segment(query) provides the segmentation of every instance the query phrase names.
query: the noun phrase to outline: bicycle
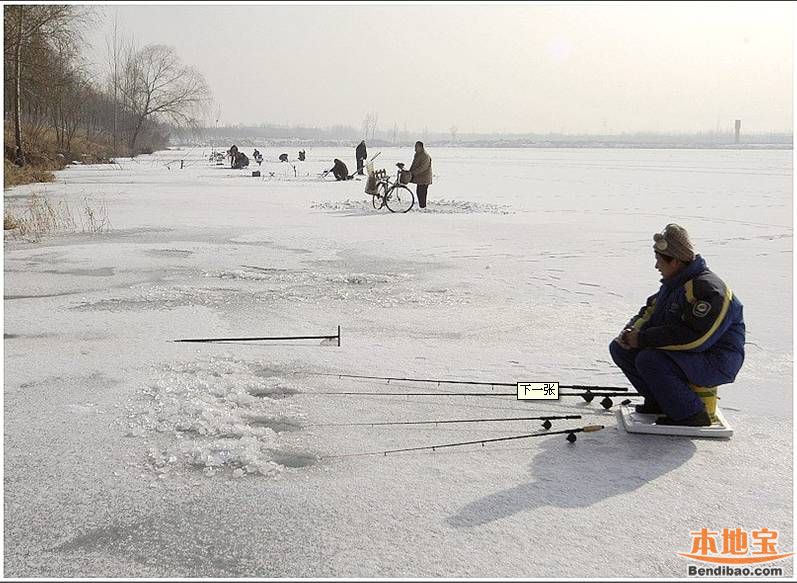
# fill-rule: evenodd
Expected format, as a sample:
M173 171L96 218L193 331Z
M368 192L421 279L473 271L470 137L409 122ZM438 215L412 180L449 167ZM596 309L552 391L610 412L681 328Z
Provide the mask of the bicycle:
M372 196L372 204L374 208L378 210L385 206L392 212L406 213L414 206L415 198L412 190L402 183L402 174L405 164L401 163L397 163L398 170L394 181L388 176L385 170L376 171L372 173L376 180L376 187L374 191L370 192Z

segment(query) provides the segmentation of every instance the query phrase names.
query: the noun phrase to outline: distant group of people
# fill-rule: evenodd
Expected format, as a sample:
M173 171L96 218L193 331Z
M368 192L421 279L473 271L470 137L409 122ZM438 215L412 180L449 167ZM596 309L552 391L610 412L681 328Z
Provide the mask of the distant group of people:
M227 152L227 156L230 158L231 164L231 168L236 169L246 168L249 164L249 159L234 143ZM261 165L264 160L262 153L255 149L253 153L252 158L256 161L258 165ZM306 161L306 154L305 150L300 150L298 153L298 161ZM278 158L280 162L289 162L288 153L283 153Z
M415 145L415 154L409 170L410 178L409 182L416 184L416 197L418 201L419 208L426 208L427 202L428 187L432 184L432 161L430 155L426 152L423 142L417 141ZM327 173L331 172L337 181L353 179L354 174L349 174L348 168L342 160L335 158L333 162L333 166ZM356 174L363 175L364 165L367 155L366 143L363 139L355 148Z
M422 142L418 140L415 144L415 154L409 170L409 182L416 184L416 196L420 209L426 208L428 189L432 182L432 161ZM240 169L248 167L250 159L233 144L228 151L231 162L231 168ZM325 173L332 173L337 181L353 179L354 174L350 174L347 166L342 160L335 158L333 162L333 167ZM356 174L364 176L364 167L367 156L367 147L364 139L355 147ZM256 148L252 156L259 166L263 163L264 157ZM306 151L301 149L298 153L298 161L306 161ZM279 162L289 162L288 153L284 153L279 156Z

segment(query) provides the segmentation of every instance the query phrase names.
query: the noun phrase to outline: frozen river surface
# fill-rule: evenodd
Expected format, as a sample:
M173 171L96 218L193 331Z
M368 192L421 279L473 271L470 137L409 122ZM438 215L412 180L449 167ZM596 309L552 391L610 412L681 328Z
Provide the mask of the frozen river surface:
M263 147L264 165L236 171L209 163L210 148L190 148L99 166L70 166L53 183L6 190L5 209L21 214L33 193L78 215L86 205L109 219L109 232L55 232L32 241L6 234L4 261L4 569L7 577L685 577L694 530L777 530L778 552L791 553L793 542L792 152L740 150L430 149L434 172L427 211L396 215L373 209L360 180L336 182L318 177L338 156L353 168L353 149L309 149L306 163L276 163L279 150ZM650 237L670 221L686 225L699 252L744 302L748 334L747 360L735 384L720 389L721 405L736 433L729 441L632 436L618 429L614 410L577 399L528 403L509 398L443 395L485 387L371 381L341 377L334 373L504 382L557 380L563 384L629 385L609 361L608 343L658 286ZM555 421L553 431L600 423L606 428L568 443L563 435L392 455L348 455L539 432L539 421L427 425L367 426L353 423L510 417L524 415L581 415L583 419ZM342 327L341 343L316 341L191 344L170 342L179 338L334 334ZM411 148L384 148L375 163L389 171L412 158ZM440 392L430 397L329 395L325 392ZM792 574L791 558L770 564Z

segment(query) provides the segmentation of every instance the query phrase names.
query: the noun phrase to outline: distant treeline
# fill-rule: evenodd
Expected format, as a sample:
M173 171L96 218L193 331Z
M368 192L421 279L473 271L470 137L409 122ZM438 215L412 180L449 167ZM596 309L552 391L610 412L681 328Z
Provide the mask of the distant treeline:
M791 149L793 145L793 135L789 133L767 133L749 134L741 133L738 145L732 132L674 133L655 133L647 132L616 134L456 134L424 131L416 133L376 130L366 137L368 144L375 147L410 146L418 139L431 146L474 147L501 147L550 148L554 147L587 148L753 148ZM236 144L246 146L354 146L363 138L362 131L350 126L335 126L327 128L262 124L258 126L232 126L172 131L172 142L183 144Z

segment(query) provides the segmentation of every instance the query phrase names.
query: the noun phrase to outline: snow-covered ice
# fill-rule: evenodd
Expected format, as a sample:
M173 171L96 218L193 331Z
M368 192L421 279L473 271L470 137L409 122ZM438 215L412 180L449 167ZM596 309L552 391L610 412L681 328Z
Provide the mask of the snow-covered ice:
M4 261L4 572L7 577L686 577L693 530L777 529L779 553L793 550L792 151L771 150L489 149L429 148L435 172L427 210L399 215L373 209L362 179L343 182L318 178L340 156L353 168L353 149L308 148L305 163L274 163L281 151L264 146L265 164L237 171L209 164L210 147L164 151L111 165L68 167L53 184L22 186L5 191L5 208L19 212L32 192L75 208L106 205L109 233L53 232L34 242L6 235ZM520 402L513 398L445 396L469 388L341 378L334 373L509 382L532 381L629 386L608 356L608 343L658 286L650 237L670 221L686 225L700 253L743 301L748 333L747 360L735 384L720 389L721 405L736 434L728 441L628 435L596 401ZM603 423L606 428L568 443L563 435L438 450L382 455L355 454L537 432L539 421L427 426L348 426L344 423L517 416L582 414L581 420L555 422L552 431ZM180 338L333 335L341 325L341 344L316 340L195 344L170 342ZM323 395L331 391L438 391L439 397ZM411 148L383 148L376 167L411 161ZM793 574L792 558L770 564Z

